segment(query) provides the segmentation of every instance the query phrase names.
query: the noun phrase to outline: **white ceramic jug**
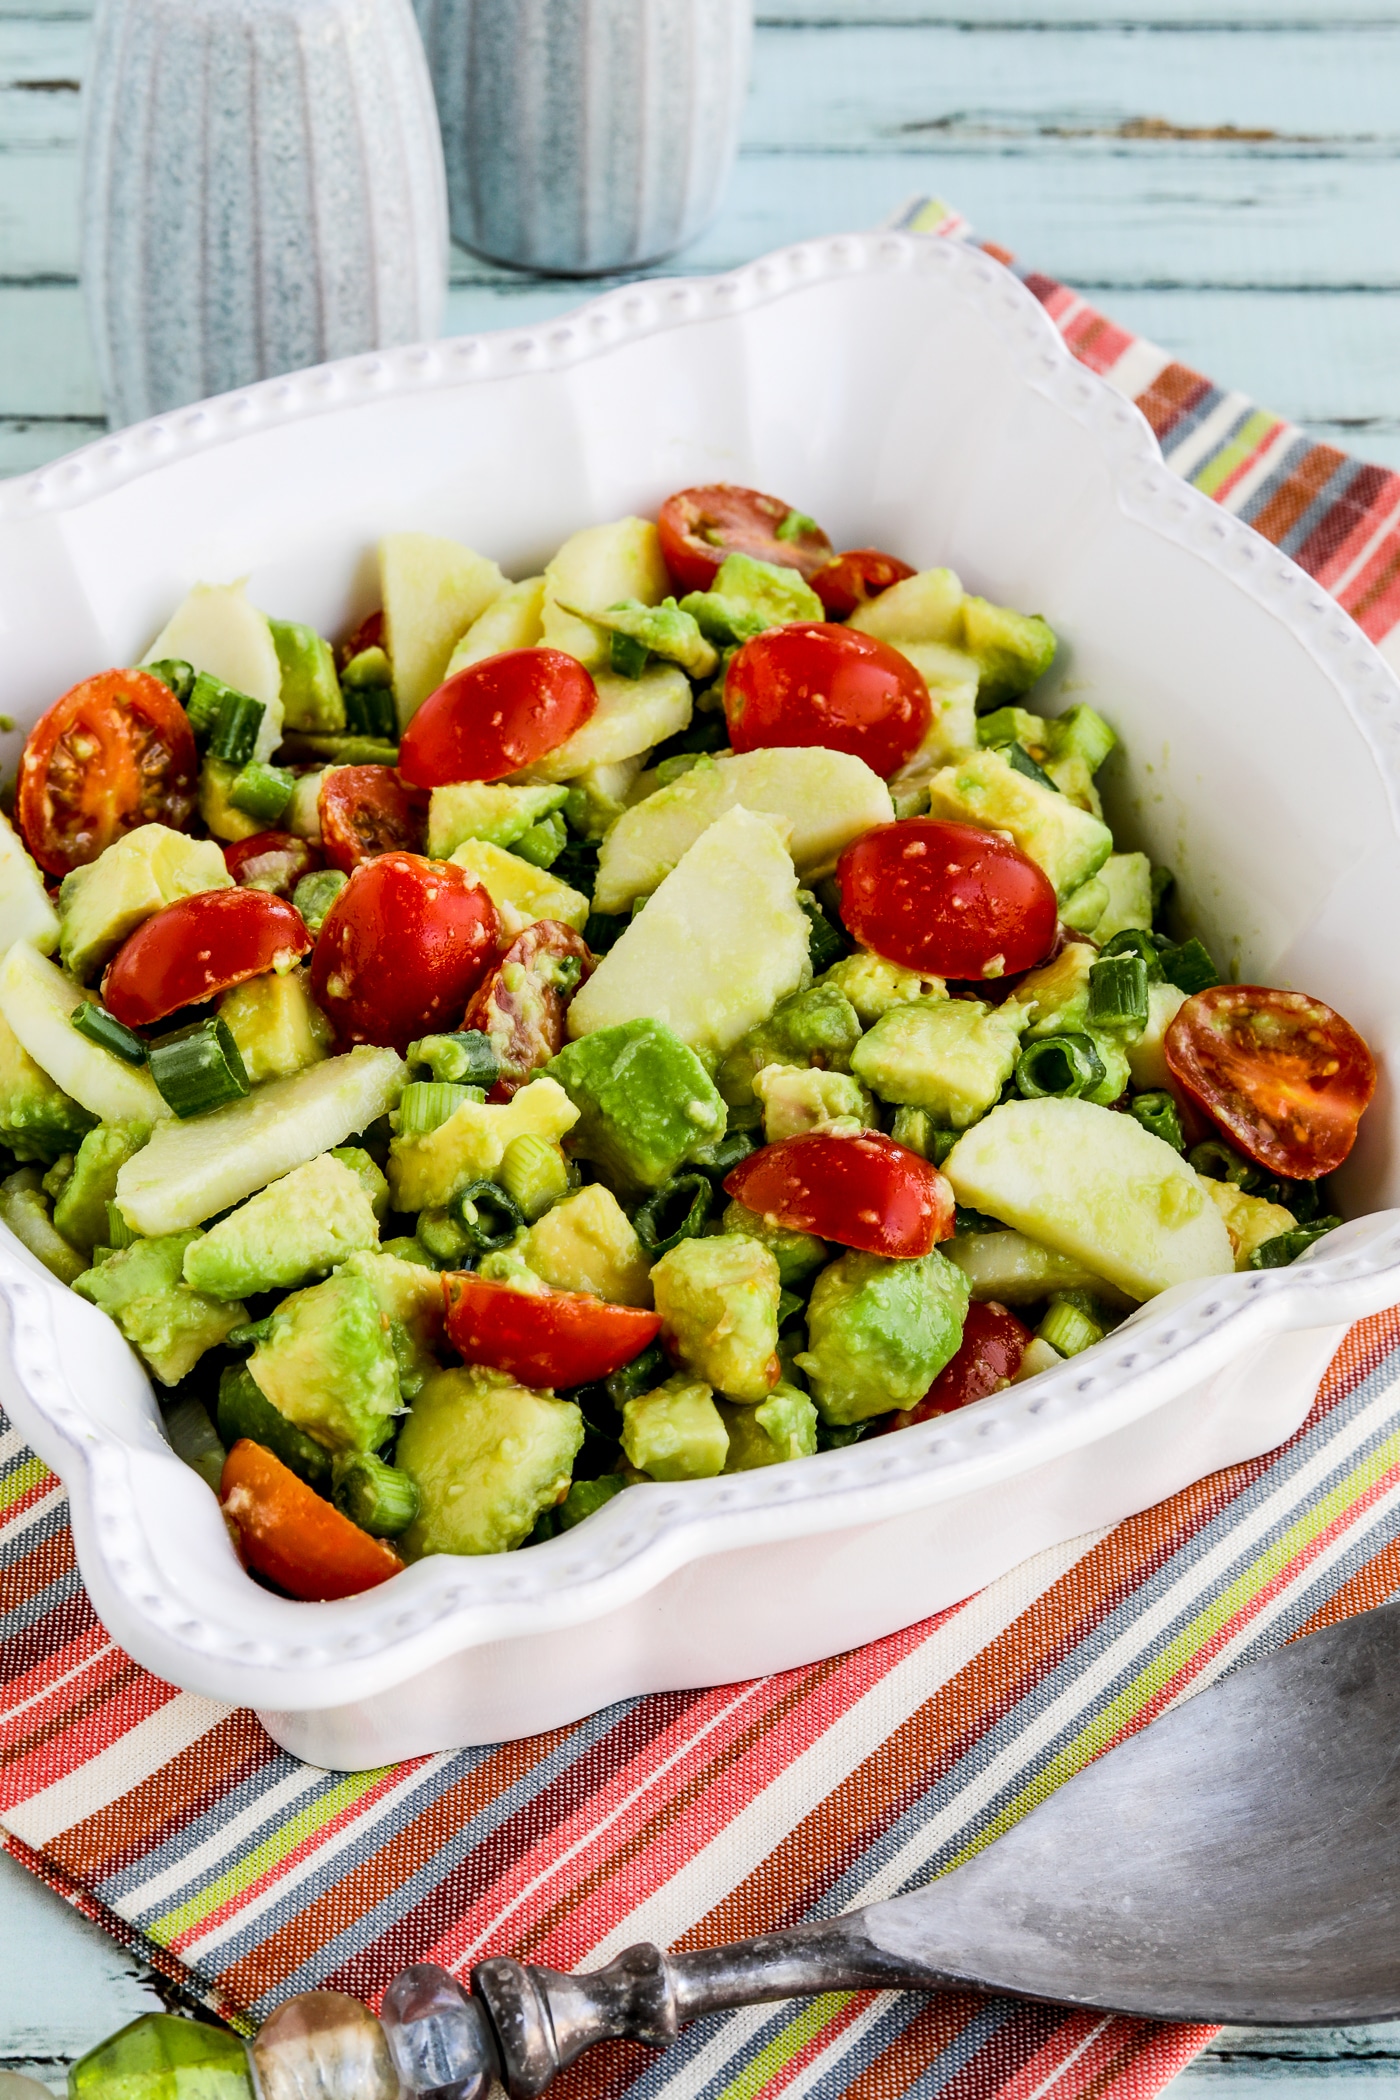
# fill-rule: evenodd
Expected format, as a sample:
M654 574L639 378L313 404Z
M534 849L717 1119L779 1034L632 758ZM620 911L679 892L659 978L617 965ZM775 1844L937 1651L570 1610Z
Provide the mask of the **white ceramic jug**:
M696 237L717 211L736 151L751 41L751 0L415 0L437 99L447 163L452 230L458 240L486 257L523 267L588 276L656 261Z
M441 330L446 281L446 205L442 159L432 94L409 0L100 0L85 117L83 277L102 385L114 426L321 360L433 336Z

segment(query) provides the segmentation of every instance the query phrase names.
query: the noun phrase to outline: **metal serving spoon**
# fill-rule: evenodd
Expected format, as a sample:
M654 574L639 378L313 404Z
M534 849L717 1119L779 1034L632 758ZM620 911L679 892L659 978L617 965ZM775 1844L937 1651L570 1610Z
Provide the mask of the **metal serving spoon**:
M516 2100L540 2094L559 2070L597 2039L627 2037L664 2048L686 2023L713 2011L839 1989L995 1992L1173 2020L1254 2024L1344 2024L1400 2015L1400 1602L1326 1629L1224 1679L1081 1772L983 1853L923 1889L839 1917L716 1949L673 1955L639 1944L596 1973L572 1976L495 1957L476 1966L470 1998L437 1967L408 1968L392 1985L381 2015L405 2087L451 2100L476 2100L494 2071Z

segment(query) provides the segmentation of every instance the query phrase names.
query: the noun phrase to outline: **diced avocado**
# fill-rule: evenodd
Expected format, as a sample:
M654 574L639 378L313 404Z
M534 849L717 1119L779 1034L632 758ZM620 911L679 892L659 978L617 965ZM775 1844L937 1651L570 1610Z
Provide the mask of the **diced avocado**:
M454 678L470 664L480 664L487 656L501 656L509 649L534 649L540 638L540 623L544 608L544 576L526 576L522 582L509 584L469 627L447 661L443 679Z
M981 717L976 724L976 742L983 747L1004 749L1017 742L1041 766L1051 754L1051 724L1049 719L1015 705L1005 705Z
M1048 624L1040 615L1027 615L970 595L962 605L962 644L979 661L979 704L987 709L1018 698L1049 669L1056 653L1056 637Z
M289 1077L328 1057L333 1040L333 1027L311 995L309 973L303 968L280 973L270 972L248 980L223 995L218 1011L233 1035L251 1083L257 1085L265 1080Z
M93 1128L96 1118L55 1084L28 1053L0 1009L0 1143L21 1161L38 1160L48 1162L77 1149L85 1133Z
M876 1121L874 1106L865 1087L849 1074L812 1067L771 1063L754 1076L753 1091L763 1110L764 1135L768 1144L821 1129L871 1127Z
M608 635L588 615L627 599L647 606L658 604L670 588L657 527L649 521L631 516L583 529L566 540L546 567L541 639L544 645L570 653L592 671L604 667L609 659ZM563 608L583 608L581 615Z
M1177 986L1169 983L1149 984L1147 1025L1140 1036L1127 1047L1127 1058L1132 1085L1139 1091L1172 1090L1175 1084L1166 1062L1164 1047L1165 1035L1188 995Z
M267 618L247 600L243 583L228 586L197 584L189 591L143 660L146 664L177 658L265 705L277 731L267 749L254 754L266 758L280 739L281 715L280 705L281 667Z
M408 1402L414 1401L425 1380L437 1370L436 1352L443 1344L445 1312L439 1275L412 1258L397 1255L389 1245L351 1255L341 1272L365 1278L374 1294L397 1362L401 1395Z
M206 756L201 765L198 787L199 815L215 839L231 844L256 835L266 828L263 822L235 806L231 798L231 791L241 769L224 760Z
M597 696L595 711L567 742L534 763L518 777L533 781L573 782L597 768L639 756L689 727L692 711L692 690L683 672L675 665L660 662L650 665L638 678L628 678L600 669L593 673Z
M921 977L917 970L903 970L898 963L886 962L883 955L873 955L868 948L857 948L854 954L841 957L818 982L833 986L850 1001L858 1019L865 1028L900 1006L912 1006L917 999L947 999L949 989L941 977Z
M1025 1012L1014 999L996 1008L966 998L900 1005L883 1016L861 1040L852 1055L852 1071L885 1101L927 1109L941 1127L965 1130L995 1103L1016 1065Z
M764 1401L754 1408L720 1401L719 1410L728 1435L728 1450L724 1468L725 1473L741 1472L816 1454L818 1411L808 1394L781 1381Z
M1057 792L1013 770L999 751L983 750L935 774L930 784L929 809L933 816L1009 832L1017 846L1043 869L1061 899L1066 897L1097 873L1113 848L1112 834L1104 823Z
M669 1351L685 1370L732 1399L753 1403L764 1399L778 1380L777 1338L780 1285L777 1258L761 1241L729 1233L683 1240L653 1266L651 1277L655 1306L663 1321L662 1336Z
M135 1346L158 1380L172 1386L189 1373L205 1351L222 1343L233 1329L247 1321L247 1308L240 1303L217 1300L194 1289L183 1281L183 1266L188 1247L201 1236L196 1229L137 1241L128 1248L113 1253L75 1282L74 1288L114 1319L126 1339Z
M1271 1239L1296 1230L1297 1220L1288 1210L1263 1198L1247 1194L1229 1182L1198 1175L1202 1186L1215 1205L1225 1224L1234 1254L1235 1271L1248 1271L1251 1256L1257 1248Z
M220 1373L215 1415L219 1437L228 1449L245 1437L269 1450L304 1481L328 1498L332 1483L332 1461L327 1449L289 1421L261 1390L244 1363L228 1366Z
M642 768L642 754L614 762L591 766L572 780L569 786L565 814L572 829L588 842L602 841L623 813Z
M0 1221L61 1283L72 1284L88 1267L88 1255L70 1243L55 1227L36 1166L24 1166L0 1182Z
M626 599L590 615L564 605L561 610L573 613L612 634L618 634L636 642L644 653L654 654L679 665L691 679L699 681L711 677L719 664L717 649L704 637L694 617L668 596L655 605L646 605L635 599Z
M643 1307L651 1305L649 1261L632 1224L615 1197L602 1183L591 1183L563 1199L527 1230L522 1245L523 1259L544 1282L556 1290L590 1294L612 1303Z
M118 1171L150 1139L150 1126L144 1123L113 1123L100 1125L85 1136L77 1152L72 1173L55 1205L54 1223L66 1239L86 1252L108 1238L107 1205L115 1201Z
M1097 878L1107 886L1107 902L1092 930L1095 941L1101 946L1121 931L1132 928L1150 931L1152 923L1151 863L1145 853L1136 852L1127 854L1111 854L1099 870Z
M0 961L0 1012L21 1047L54 1083L98 1121L140 1120L154 1123L169 1118L170 1112L144 1066L133 1068L77 1031L70 1016L86 995L53 963L23 942L15 942ZM54 1146L56 1151L74 1148L68 1143Z
M747 1111L755 1101L754 1077L769 1064L816 1065L835 1071L849 1071L852 1052L860 1040L861 1028L854 1007L829 972L825 980L781 999L772 1011L728 1052L717 1070L716 1082L727 1103L737 1112Z
M773 1254L778 1264L779 1281L782 1289L797 1290L829 1261L830 1251L827 1242L813 1235L785 1228L735 1200L728 1203L721 1220L721 1230L728 1235L741 1235L760 1240Z
M247 1366L259 1388L287 1419L329 1450L375 1450L386 1440L401 1401L397 1359L376 1292L367 1278L345 1267L322 1282L288 1295L270 1316L266 1338L256 1344Z
M681 1371L655 1389L624 1403L622 1448L630 1464L656 1481L671 1481L714 1477L724 1470L728 1449L728 1433L709 1385Z
M450 856L451 863L464 869L469 880L486 890L500 914L503 932L511 938L539 919L554 919L582 932L590 910L589 898L519 856L481 839L467 838Z
M59 920L46 891L42 874L7 818L0 812L0 949L17 940L24 940L42 953L51 953L58 943Z
M1069 931L1091 934L1108 905L1109 893L1107 884L1099 877L1095 876L1075 889L1060 905L1060 920Z
M1134 1118L1081 1100L1054 1097L1002 1103L959 1140L942 1167L961 1204L986 1212L1061 1253L1077 1259L1139 1301L1182 1281L1227 1272L1233 1267L1228 1233L1189 1165L1165 1142L1144 1129Z
M387 1172L394 1208L411 1213L448 1203L458 1191L474 1181L495 1178L508 1145L518 1135L537 1134L557 1143L579 1122L579 1111L551 1069L550 1076L539 1075L504 1104L465 1101L444 1124L423 1135L396 1135L390 1142Z
M120 1170L117 1202L134 1230L154 1234L178 1231L227 1209L298 1166L360 1133L397 1104L407 1067L393 1050L360 1046L344 1055L329 1059L287 1078L269 1081L244 1098L191 1121L161 1123L147 1146Z
M367 692L392 690L392 667L386 650L378 643L359 649L345 664L340 676L340 685L347 692Z
M369 1201L376 1220L382 1222L389 1206L389 1192L387 1178L366 1150L359 1146L344 1146L332 1148L329 1156L337 1160L356 1176Z
M504 850L513 847L532 827L564 805L569 790L560 785L547 784L516 786L500 783L465 782L432 789L430 798L427 851L430 857L444 860L467 839L481 840Z
M893 643L931 643L958 646L962 639L963 586L955 573L948 568L920 572L891 586L852 612L847 624L854 629Z
M186 1259L185 1281L218 1298L235 1298L270 1290L303 1287L343 1262L351 1253L377 1245L378 1231L372 1204L358 1176L328 1152L299 1167L250 1198L192 1244Z
M1070 753L1061 757L1047 756L1043 770L1056 789L1078 807L1102 819L1102 803L1086 760L1078 754Z
M1077 1259L1055 1251L1015 1230L958 1233L940 1249L968 1278L972 1299L980 1301L992 1300L1009 1305L1025 1305L1042 1299L1054 1291L1083 1290L1104 1294L1114 1305L1131 1303Z
M660 1022L642 1018L599 1030L567 1046L546 1066L546 1076L564 1089L578 1116L568 1149L595 1162L624 1188L657 1188L702 1147L723 1137L726 1126L725 1106L699 1057Z
M311 627L299 623L269 619L268 625L280 664L284 727L288 730L335 733L344 730L346 721L344 702L331 645Z
M391 661L400 725L405 726L425 698L443 682L455 644L509 586L498 565L454 540L421 533L405 532L388 534L378 544L385 643Z
M398 1437L395 1464L415 1481L420 1497L419 1513L395 1544L406 1560L414 1561L435 1553L478 1554L508 1551L524 1542L542 1512L554 1508L568 1492L572 1467L585 1435L583 1418L578 1405L517 1384L506 1374L477 1366L438 1372L427 1381Z
M824 621L826 616L819 598L795 567L771 564L742 553L732 553L721 564L708 591L689 593L680 607L697 622L703 634L724 646L741 642L762 631L794 621Z
M187 895L233 886L221 848L212 840L196 840L160 823L143 825L112 842L95 861L77 868L64 877L59 894L60 952L65 967L80 980L92 976L140 924L167 905Z
M1091 774L1097 771L1117 743L1116 733L1102 715L1091 706L1081 702L1048 722L1047 729L1050 756L1055 760L1076 756L1084 761Z
M797 876L773 819L736 807L718 819L687 851L572 1000L568 1015L569 1033L577 1037L645 1016L663 1023L706 1058L717 1059L809 978L809 925L797 897Z
M700 756L695 765L624 813L608 833L600 851L593 906L601 912L627 911L636 897L651 894L714 821L736 805L773 816L791 826L790 852L801 881L812 882L831 871L844 848L869 829L892 820L893 808L886 785L860 758L815 746Z
M818 1276L807 1307L808 1345L794 1360L808 1378L820 1416L828 1425L848 1425L894 1409L914 1406L959 1347L969 1296L967 1283L961 1272L937 1250L920 1258L893 1260L855 1251L845 1253Z

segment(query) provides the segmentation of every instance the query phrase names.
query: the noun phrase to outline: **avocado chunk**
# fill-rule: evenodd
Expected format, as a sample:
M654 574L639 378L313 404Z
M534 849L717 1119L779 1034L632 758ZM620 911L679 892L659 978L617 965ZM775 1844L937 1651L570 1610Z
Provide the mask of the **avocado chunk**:
M964 1130L994 1105L1015 1067L1025 1015L1015 999L993 1009L976 1000L953 999L898 1006L881 1018L861 1041L852 1056L853 1072L885 1101L927 1109L939 1126Z
M330 1155L356 1176L370 1203L376 1221L382 1223L389 1207L389 1192L387 1178L366 1150L362 1146L348 1145L331 1148Z
M345 706L331 645L311 627L298 623L269 619L268 624L280 667L285 730L318 733L338 733L346 727Z
M814 1065L836 1072L850 1071L852 1054L861 1037L861 1025L854 1008L839 985L826 981L815 983L780 1000L766 1018L747 1032L726 1055L717 1071L717 1085L726 1102L742 1118L755 1104L754 1079L768 1065Z
M73 1171L55 1205L54 1224L69 1242L89 1253L95 1245L108 1239L107 1204L115 1202L118 1171L151 1137L149 1124L127 1122L100 1125L84 1137L75 1157Z
M329 1450L375 1450L386 1440L401 1400L396 1356L375 1291L366 1276L342 1269L325 1281L287 1296L270 1317L266 1337L257 1343L247 1364L254 1381L284 1416Z
M76 1281L73 1287L111 1317L154 1374L165 1385L175 1385L192 1370L205 1351L222 1343L234 1328L247 1322L247 1308L239 1302L223 1302L193 1289L183 1281L183 1266L188 1248L201 1236L195 1229L141 1241L111 1255Z
M88 1256L76 1248L55 1228L37 1166L23 1167L0 1182L0 1221L61 1283L72 1284L88 1268Z
M708 1384L681 1371L655 1389L624 1403L622 1446L629 1463L656 1481L671 1481L714 1477L725 1469L729 1441L726 1427Z
M206 754L201 764L198 786L198 804L200 817L215 840L232 844L254 836L266 828L264 822L237 807L232 800L232 791L242 768L229 762Z
M193 839L160 823L140 826L109 845L94 862L76 868L63 878L59 893L60 951L63 963L79 981L93 975L139 925L167 905L191 894L233 886L221 849L214 841Z
M715 647L704 637L695 618L668 596L655 605L646 605L635 599L624 599L599 612L584 616L610 634L620 635L638 644L643 654L654 654L679 665L692 680L701 681L712 677L720 661ZM577 608L564 606L563 612L577 612Z
M468 839L481 840L505 851L515 846L531 829L564 805L570 790L559 784L514 785L468 781L434 788L430 794L427 850L430 858L446 859Z
M626 600L654 606L665 596L670 584L655 523L630 516L582 529L565 541L545 568L541 639L544 645L570 653L591 670L601 670L609 660L609 637L594 620L594 612Z
M1149 984L1148 1001L1148 1021L1141 1035L1127 1047L1127 1058L1132 1085L1140 1091L1171 1090L1175 1085L1165 1059L1164 1041L1166 1033L1188 995L1176 985L1168 983Z
M658 1188L701 1148L722 1138L726 1127L726 1107L698 1056L659 1021L641 1018L599 1030L567 1045L545 1068L545 1078L560 1085L578 1113L568 1148L577 1155L595 1161L609 1177L625 1188Z
M764 1402L753 1408L722 1401L717 1404L728 1435L728 1451L724 1467L726 1474L749 1470L816 1454L818 1413L809 1395L786 1382L780 1382Z
M218 1011L232 1033L251 1083L258 1086L263 1080L288 1077L329 1056L333 1040L332 1026L311 995L308 972L303 967L279 974L274 971L252 978L224 993Z
M827 1425L845 1426L895 1409L913 1407L957 1351L969 1300L967 1280L938 1250L920 1258L893 1260L855 1251L845 1253L818 1276L808 1306L808 1347L793 1359L808 1378L819 1414Z
M614 1195L602 1183L592 1183L563 1198L529 1228L520 1247L527 1265L552 1289L595 1296L607 1302L642 1307L651 1306L649 1262L634 1227Z
M84 1135L94 1127L97 1118L61 1089L23 1047L4 1015L0 1012L0 1143L22 1162L37 1160L47 1163L78 1148Z
M834 988L848 1000L862 1027L868 1027L896 1008L924 999L937 1000L948 997L945 981L903 967L860 947L828 969L812 989Z
M826 1241L811 1234L794 1231L772 1222L734 1199L726 1207L721 1220L722 1231L728 1235L743 1235L758 1240L772 1252L778 1264L780 1286L784 1290L797 1290L830 1260L830 1249Z
M553 1071L554 1060L548 1072L537 1076L504 1104L464 1101L442 1125L427 1134L394 1135L389 1146L387 1173L394 1208L413 1213L449 1203L454 1195L473 1181L496 1179L508 1145L518 1136L535 1134L555 1143L578 1124L580 1111Z
M544 869L485 840L469 836L449 855L450 863L462 868L470 881L486 891L499 912L503 931L512 938L527 926L541 919L557 920L581 933L591 908L587 897Z
M653 1266L651 1277L656 1311L662 1316L662 1341L682 1368L732 1399L754 1404L766 1398L780 1376L777 1349L780 1284L777 1258L761 1241L729 1233L683 1240Z
M708 640L727 646L740 643L765 630L794 621L825 621L826 615L819 598L795 567L770 564L742 553L729 554L721 564L708 591L689 593L681 602L681 610L692 617Z
M1041 616L1024 614L970 595L962 603L963 645L979 664L979 707L990 708L1018 699L1051 667L1057 647L1054 632Z
M1100 868L1097 879L1104 883L1108 894L1104 908L1092 929L1094 940L1101 946L1125 929L1150 931L1152 923L1151 863L1146 853L1111 854Z
M765 1141L770 1144L818 1130L838 1129L851 1131L875 1125L875 1108L865 1087L849 1073L772 1063L755 1075L753 1088L763 1112Z
M1063 795L1014 770L999 751L981 750L935 774L929 786L929 811L935 817L1008 832L1017 846L1041 867L1063 900L1096 875L1113 848L1112 833L1100 819L1079 807Z
M897 645L905 643L928 643L957 646L962 642L964 593L960 579L951 569L941 568L921 572L902 580L859 607L851 615L847 624L853 629Z
M356 1251L376 1246L378 1231L373 1206L358 1176L328 1152L301 1166L246 1201L191 1245L186 1258L185 1281L217 1298L231 1299L274 1289L296 1288L315 1281Z
M402 1258L386 1246L352 1254L341 1272L366 1279L375 1297L396 1361L402 1398L412 1403L425 1382L438 1368L436 1353L442 1346L445 1326L445 1310L438 1272L411 1258Z
M426 1383L399 1435L394 1463L414 1480L420 1495L419 1513L397 1542L398 1551L410 1562L434 1553L478 1554L508 1551L524 1543L542 1512L554 1508L568 1492L573 1462L586 1434L578 1405L520 1385L503 1372L472 1366L436 1372Z

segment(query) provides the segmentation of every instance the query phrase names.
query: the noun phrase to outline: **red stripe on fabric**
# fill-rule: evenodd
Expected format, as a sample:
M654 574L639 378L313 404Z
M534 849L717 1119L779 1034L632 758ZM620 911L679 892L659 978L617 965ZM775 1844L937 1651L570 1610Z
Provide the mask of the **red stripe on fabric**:
M9 1707L19 1697L29 1696L17 1690L35 1670L51 1665L51 1658L63 1652L76 1639L85 1637L94 1630L104 1635L85 1593L79 1592L56 1603L30 1626L0 1649L0 1683L5 1695L4 1706Z
M1382 642L1400 620L1400 530L1391 529L1341 595L1342 604L1372 641Z
M1062 2089L1072 2093L1076 2072L1086 2060L1090 2046L1103 2029L1105 2016L1098 2012L1074 2011L1066 2014L1045 2044L1025 2061L1015 2075L999 2089L996 2100L1044 2100L1048 2093Z
M1363 505L1355 501L1356 483L1335 506L1340 530L1336 544L1316 571L1316 580L1328 588L1349 611L1353 611L1352 596L1357 579L1353 578L1346 592L1337 594L1336 583L1359 558L1382 524L1400 512L1400 476L1386 472ZM1368 568L1394 536L1394 524L1367 562Z
M1301 1638L1355 1615L1375 1609L1391 1601L1400 1590L1400 1537L1390 1541L1321 1605L1300 1628L1296 1638Z
M1093 309L1087 307L1081 315L1076 317L1065 331L1065 338L1078 360L1095 373L1103 374L1114 366L1136 340L1132 334Z
M45 1468L41 1475L9 1503L0 1522L0 1531L17 1525L39 1505L54 1495L56 1490L61 1493L61 1482Z
M176 1688L146 1673L119 1649L112 1648L94 1660L90 1670L83 1673L81 1699L73 1700L64 1686L59 1702L50 1712L47 1701L36 1706L29 1738L6 1768L0 1806L12 1810L88 1764L135 1727L180 1695Z
M1278 420L1255 447L1215 488L1213 499L1222 506L1227 505L1230 497L1244 479L1255 472L1273 451L1281 449L1296 435L1294 426Z
M1188 367L1172 361L1136 399L1136 404L1160 441L1212 391L1211 382Z
M1355 536L1359 529L1362 533L1374 508L1393 487L1395 479L1385 467L1363 465L1353 477L1345 490L1325 512L1292 557L1310 574L1318 576L1347 541L1357 545Z
M65 1527L38 1538L26 1553L17 1556L0 1569L0 1618L6 1618L30 1604L53 1584L76 1574L76 1560L71 1531Z

